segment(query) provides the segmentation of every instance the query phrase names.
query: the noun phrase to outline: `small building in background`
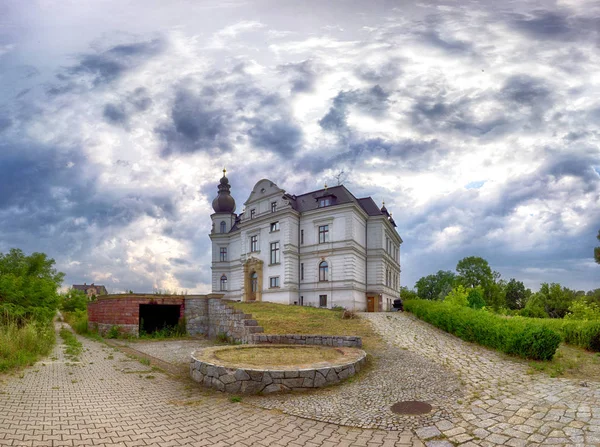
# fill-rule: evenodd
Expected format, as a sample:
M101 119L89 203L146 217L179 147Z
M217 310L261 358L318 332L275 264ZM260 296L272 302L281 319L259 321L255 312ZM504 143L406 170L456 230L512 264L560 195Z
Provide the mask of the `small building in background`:
M98 296L107 295L107 291L104 285L96 285L93 283L89 285L85 283L82 285L73 285L72 288L78 290L83 291L87 295L88 299L91 299Z

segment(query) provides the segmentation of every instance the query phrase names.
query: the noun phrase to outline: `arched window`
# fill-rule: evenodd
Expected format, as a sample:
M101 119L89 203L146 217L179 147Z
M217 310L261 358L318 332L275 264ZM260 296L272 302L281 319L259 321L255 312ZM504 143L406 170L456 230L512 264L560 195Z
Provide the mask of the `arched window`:
M220 224L220 233L226 233L226 222L224 221L223 220Z
M258 276L256 272L253 272L251 275L251 288L253 293L256 293L258 290Z
M328 281L328 263L325 261L323 261L319 263L319 281Z
M220 290L223 291L227 291L227 277L226 275L222 275L220 279Z

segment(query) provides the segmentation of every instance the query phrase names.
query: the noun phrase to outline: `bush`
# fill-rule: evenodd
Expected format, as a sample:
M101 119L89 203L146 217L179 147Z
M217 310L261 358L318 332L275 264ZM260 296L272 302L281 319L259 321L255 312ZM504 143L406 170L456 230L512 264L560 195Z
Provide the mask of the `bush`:
M69 291L64 294L60 294L60 309L66 312L83 311L87 310L88 297L85 293L79 290L73 289L69 289Z
M81 335L85 335L89 334L88 325L88 319L87 310L80 310L72 312L65 312L63 315L66 321L72 328L76 333Z
M468 297L467 296L468 303L468 307L475 309L481 309L486 306L486 303L483 296L483 293L480 287L476 287L478 288L473 288L469 290Z
M444 299L444 302L455 306L466 307L468 304L468 293L464 286L458 285L452 289Z
M405 309L437 327L453 334L464 340L477 343L500 351L509 354L529 359L540 360L548 360L552 358L560 342L561 337L557 332L536 322L521 318L505 318L483 310L476 310L466 307L453 306L447 303L422 300L410 300L405 302Z
M523 320L534 320L536 323L555 331L559 333L565 343L573 345L596 352L600 352L600 321L589 321L566 319L527 319L523 318Z

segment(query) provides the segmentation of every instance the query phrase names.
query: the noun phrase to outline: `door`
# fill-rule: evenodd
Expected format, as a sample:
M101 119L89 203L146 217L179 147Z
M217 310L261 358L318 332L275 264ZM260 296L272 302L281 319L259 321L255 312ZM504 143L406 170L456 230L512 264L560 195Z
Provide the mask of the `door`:
M372 296L368 296L367 299L367 312L374 312L375 310L375 297Z
M256 272L251 273L251 289L249 299L249 301L255 301L256 299L256 294L258 290L258 276Z

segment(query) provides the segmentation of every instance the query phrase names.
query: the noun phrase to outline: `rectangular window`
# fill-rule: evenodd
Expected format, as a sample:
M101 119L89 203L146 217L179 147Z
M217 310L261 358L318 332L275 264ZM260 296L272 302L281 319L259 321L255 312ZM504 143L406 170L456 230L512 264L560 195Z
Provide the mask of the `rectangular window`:
M323 198L319 200L319 207L323 207L330 206L331 204L331 199L329 198Z
M272 232L279 231L279 222L274 222L270 224L270 231Z
M327 307L327 295L319 295L319 306L322 307Z
M269 287L272 288L279 288L280 286L279 278L278 276L276 277L270 277L269 280Z
M256 210L255 209L251 209L250 212L250 219L254 219L256 214Z
M318 227L319 229L319 243L324 243L329 241L329 230L328 225L323 225Z
M272 202L271 205L271 212L276 212L277 210L277 202Z
M303 280L304 280L304 263L301 263L300 266L300 279Z
M300 230L300 244L303 245L304 243L304 230Z
M270 244L270 264L278 264L280 261L280 255L279 242L274 242Z
M223 262L227 261L227 249L226 247L222 247L221 249L220 247L220 261Z
M258 250L258 236L254 235L256 236L251 236L250 241L250 251L253 252L259 251Z

